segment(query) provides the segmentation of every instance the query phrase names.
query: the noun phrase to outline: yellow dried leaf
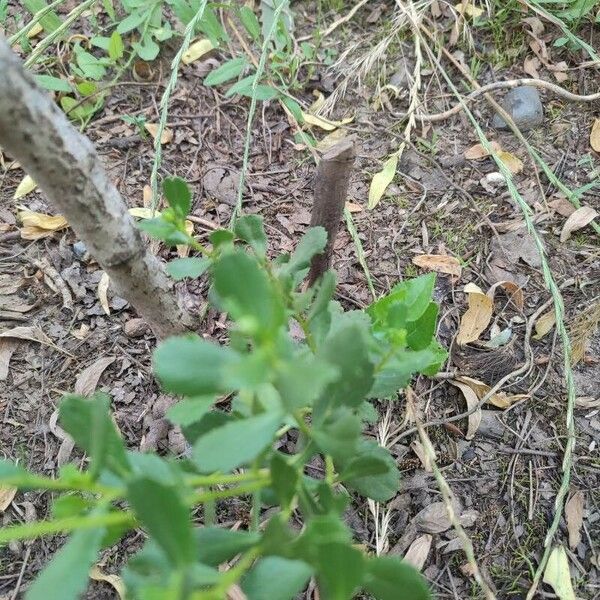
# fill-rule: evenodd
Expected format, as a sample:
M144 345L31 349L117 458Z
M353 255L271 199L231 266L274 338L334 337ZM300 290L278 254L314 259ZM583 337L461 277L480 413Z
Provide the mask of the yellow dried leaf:
M433 538L431 534L424 534L413 541L406 553L402 561L413 566L416 570L421 571L424 565L430 550Z
M318 113L323 106L325 102L325 98L323 94L320 90L313 90L313 94L316 98L310 106L308 110L313 114Z
M577 600L572 586L567 555L563 546L555 546L550 555L544 572L543 581L552 587L560 600Z
M486 295L479 287L471 283L466 286L464 290L468 295L468 308L464 315L462 316L456 340L459 345L463 345L478 340L480 335L487 327L491 319L493 311L493 300Z
M520 394L510 395L503 392L497 392L490 397L486 402L499 408L504 409L508 408L518 401L529 398L529 395L525 394ZM471 388L478 397L478 401L482 400L484 396L490 392L491 387L483 382L466 376L458 376L455 380L463 383Z
M389 184L392 182L396 172L398 161L398 154L394 154L388 158L381 171L380 171L374 175L370 186L368 200L368 208L371 209L375 208L383 196Z
M543 338L547 333L551 331L554 326L556 322L556 318L554 309L552 309L545 313L538 318L535 324L535 333L532 337L537 340Z
M478 160L490 156L490 152L481 144L479 143L467 149L464 153L464 157L468 160ZM495 141L491 141L489 144L494 152L499 153L502 149L499 143Z
M0 513L4 512L8 508L12 502L17 492L17 488L10 486L0 486Z
M581 229L586 226L598 216L598 212L589 206L581 206L570 215L564 225L560 235L560 241L564 242L569 239L572 232Z
M349 123L353 121L353 117L349 117L341 120L342 121L332 121L323 117L318 116L311 114L307 112L302 112L303 117L304 121L310 125L316 126L326 131L333 131L341 126Z
M39 22L34 25L31 28L28 32L27 35L28 38L31 39L43 32L43 28L41 24Z
M47 230L36 227L23 227L19 229L21 238L27 240L36 240L52 236L54 232L50 230Z
M596 118L592 127L590 135L590 144L593 150L600 153L600 118Z
M97 292L100 303L104 311L108 315L110 315L110 308L108 303L108 299L107 295L110 282L110 278L106 272L104 271L98 284Z
M145 219L149 219L159 217L161 213L158 211L154 211L150 208L142 207L133 207L128 210L129 214L135 217Z
M495 296L495 291L498 287L502 287L506 291L514 305L522 312L524 308L524 294L522 288L515 283L507 280L505 281L500 281L492 285L488 291L487 294L493 301Z
M68 221L61 215L56 215L54 216L27 210L23 210L18 213L18 217L24 227L34 227L52 232L60 230L68 227Z
M146 207L151 206L152 202L152 190L151 186L147 185L144 185L143 190L143 205Z
M126 598L126 590L124 582L119 576L112 574L106 574L100 569L98 565L95 565L90 568L89 576L92 580L105 582L110 584L118 594L120 599L123 600Z
M516 174L520 173L523 169L523 163L520 159L509 152L504 150L501 150L496 153L500 159L509 170L512 174Z
M356 213L361 212L363 211L363 207L358 204L349 201L345 203L345 208L351 213Z
M483 15L485 11L482 8L475 6L473 2L467 2L464 6L462 2L455 5L457 12L473 18L477 18Z
M197 60L201 57L206 54L214 48L212 42L208 39L200 39L190 45L187 50L182 57L182 62L187 65Z
M412 259L413 264L422 268L441 273L449 274L460 278L462 272L462 268L459 261L454 257L446 255L441 255L426 254L422 255L416 256Z
M466 402L468 410L472 410L479 402L479 398L471 386L458 380L450 380L451 384L460 389ZM473 438L481 422L482 417L481 408L478 408L468 416L468 424L467 431L465 435L465 439L469 440Z
M28 175L26 175L17 187L13 196L13 199L19 199L25 196L34 190L37 186L34 180Z
M173 131L170 129L165 127L161 135L161 144L167 144L171 142L173 138ZM145 123L144 126L153 139L155 139L158 133L158 124L152 123Z
M184 258L188 256L190 249L189 245L177 245L176 247L177 253L179 257ZM185 222L185 229L187 234L193 237L194 231L194 225L191 221L187 220Z

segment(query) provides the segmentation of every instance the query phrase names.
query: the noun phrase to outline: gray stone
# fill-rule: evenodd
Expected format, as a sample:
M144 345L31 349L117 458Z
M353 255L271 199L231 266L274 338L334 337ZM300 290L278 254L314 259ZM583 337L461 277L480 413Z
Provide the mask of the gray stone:
M500 439L504 436L505 428L499 419L500 413L498 411L482 410L481 413L481 421L478 429L477 434L488 438Z
M517 126L524 131L540 125L543 121L544 116L542 104L537 89L531 86L523 86L513 89L508 92L500 104L512 118ZM508 126L504 119L498 114L494 114L492 121L492 126L497 129L508 129Z
M86 262L89 258L89 254L86 245L82 241L78 241L73 244L73 252L78 259Z

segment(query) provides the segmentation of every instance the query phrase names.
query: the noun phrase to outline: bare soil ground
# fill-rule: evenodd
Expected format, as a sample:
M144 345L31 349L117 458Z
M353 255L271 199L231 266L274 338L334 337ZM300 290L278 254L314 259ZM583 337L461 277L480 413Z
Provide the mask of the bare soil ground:
M507 393L527 395L507 409L486 406L473 439L466 440L467 418L429 428L443 473L451 487L480 564L499 598L523 598L542 552L560 478L565 438L566 401L561 346L553 330L537 340L527 336L527 326L550 297L518 207L512 204L506 186L483 187L481 178L496 169L491 159L466 160L462 154L479 140L462 114L416 130L389 191L373 211L366 207L370 177L402 140L402 126L386 109L375 111L371 105L375 77L351 88L335 106L334 117L355 116L348 128L360 148L348 199L376 294L383 293L398 281L422 272L411 261L419 254L450 254L464 264L460 279L440 273L435 291L440 307L439 340L451 351L445 370L492 384L526 364L524 371L501 389ZM0 171L0 330L31 326L46 334L42 342L16 341L5 380L0 380L0 454L48 476L70 459L83 467L86 459L70 449L55 421L57 403L66 391L99 389L111 395L117 424L131 448L157 448L162 452L182 452L182 443L162 421L167 403L151 373L151 354L156 342L129 305L108 290L108 307L98 298L102 271L80 246L69 228L35 241L21 239L16 218L17 207L54 214L39 189L16 202L12 196L23 175L21 170ZM358 498L349 517L359 543L403 556L415 541L431 542L422 569L438 598L479 598L480 593L466 567L460 543L445 518L435 480L420 458L417 437L406 423L404 401L379 403L381 421L372 431L390 445L404 476L398 497L380 511L390 511L385 528L375 526L372 510ZM168 126L175 136L165 147L161 175L178 174L193 184L196 233L201 236L229 223L240 169L249 101L235 97L231 99L202 85L203 63L183 68L170 108ZM260 109L255 123L243 210L264 215L272 252L290 251L310 221L314 164L309 152L295 145L289 120L276 104ZM578 334L585 353L575 368L577 440L570 493L584 495L583 523L579 528L580 540L570 545L564 518L557 539L567 547L578 598L600 598L600 457L598 453L600 378L600 337L595 316ZM600 259L596 235L587 227L562 243L558 237L566 218L545 204L560 197L542 173L541 190L526 153L512 134L490 129L490 110L482 100L474 106L485 132L526 164L514 181L531 207L555 278L563 292L567 324L572 331L598 307ZM121 115L144 115L148 122L158 122L157 109L171 54L166 47L153 69L151 85L117 87L87 130L129 206L143 206L153 158L152 142L120 119ZM579 188L598 177L599 158L589 147L589 134L598 106L570 103L541 91L546 113L544 124L525 135L569 188ZM509 342L497 348L474 345L459 348L454 340L468 301L463 286L473 281L485 291L500 278L520 283L525 298L522 311L502 293L496 294L492 333L511 328ZM0 548L0 599L17 598L60 545L60 537ZM372 296L351 235L343 230L336 243L334 265L339 280L338 299L348 307L367 306ZM464 395L447 380L422 377L413 382L424 420L449 418L466 410ZM206 307L207 281L178 283L177 290L192 309L206 312L201 331L220 340L226 338L225 317ZM5 524L47 517L50 494L19 493L1 517ZM600 89L600 71L576 68L582 54L564 52L569 78L563 85L581 94ZM112 573L141 542L140 533L111 548L101 559L102 569ZM523 77L524 44L510 69L482 65L479 83ZM352 36L367 36L366 13L338 30L325 43L340 51ZM242 501L218 507L221 522L246 522L249 508ZM313 89L331 90L322 65L298 94L310 104ZM92 582L88 598L116 598L114 590L105 583ZM592 187L581 200L600 211L600 192ZM401 57L391 48L384 60L390 72ZM502 263L497 245L504 240L512 255ZM448 103L449 97L429 102L432 113ZM406 110L405 99L390 99L395 110ZM431 73L424 75L424 91L437 78ZM0 367L10 351L0 345ZM551 588L543 587L538 597L552 597ZM172 253L163 247L156 249L166 260ZM298 21L311 12L299 9ZM390 13L384 3L381 19Z

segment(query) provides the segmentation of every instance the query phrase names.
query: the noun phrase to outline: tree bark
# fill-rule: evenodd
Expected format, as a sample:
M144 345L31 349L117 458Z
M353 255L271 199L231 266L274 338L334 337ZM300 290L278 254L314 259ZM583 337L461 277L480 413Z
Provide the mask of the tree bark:
M324 227L328 235L327 244L323 253L313 257L309 274L309 285L313 284L330 266L334 246L346 200L348 186L353 164L355 159L355 149L353 140L346 139L331 147L323 156L318 166L314 186L314 199L311 220L311 227L318 226Z
M4 40L0 38L0 145L17 160L42 189L56 209L64 215L77 235L86 245L92 255L109 276L117 293L127 300L147 322L159 338L188 330L193 324L193 318L177 304L172 284L158 258L148 251L123 199L109 178L90 140L76 130L46 92L37 86L31 74L24 70L19 59L10 49Z

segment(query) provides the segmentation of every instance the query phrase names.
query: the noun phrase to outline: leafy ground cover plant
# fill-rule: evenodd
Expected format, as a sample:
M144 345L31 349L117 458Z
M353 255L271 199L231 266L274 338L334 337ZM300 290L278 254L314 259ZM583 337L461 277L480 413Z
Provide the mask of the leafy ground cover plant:
M185 218L191 207L191 194L183 179L167 178L162 188L169 206L159 217L140 224L145 231L171 245L187 243L202 256L177 259L168 265L173 278L197 277L208 270L212 281L210 301L232 319L229 346L220 345L194 334L167 339L154 352L154 369L163 389L182 398L167 415L182 430L191 450L180 460L127 450L109 414L110 399L101 393L88 398L68 394L60 404L60 423L89 458L89 468L80 472L73 464L63 467L55 479L37 475L7 461L0 461L0 485L55 492L51 519L0 529L0 542L68 532L71 536L27 592L27 599L77 598L86 585L88 573L102 549L117 542L129 529L142 528L148 536L142 550L130 559L122 573L129 597L143 599L224 599L232 584L238 584L249 599L291 600L314 576L323 599L344 600L363 590L379 600L427 599L430 592L420 575L397 557L371 556L355 545L342 516L354 492L383 503L398 491L399 473L390 452L362 433L367 422L377 419L371 398L393 398L415 372L433 374L446 356L434 338L438 306L432 300L433 274L403 282L364 311L345 311L332 298L336 277L329 271L309 290L301 287L312 257L323 249L327 238L322 228L309 229L292 254L267 259L267 241L260 216L250 215L238 219L233 230L214 231L209 249L185 233ZM232 531L214 525L215 502L234 496L252 497L250 530ZM293 454L280 451L278 441L289 437L296 442ZM306 464L322 466L323 477L308 476ZM193 521L190 511L203 505L202 527ZM261 523L262 507L278 507L272 517ZM216 400L230 394L231 410L223 410ZM290 321L295 321L303 335L291 335ZM291 526L292 515L303 524L301 531ZM220 564L231 561L229 570L218 570Z

